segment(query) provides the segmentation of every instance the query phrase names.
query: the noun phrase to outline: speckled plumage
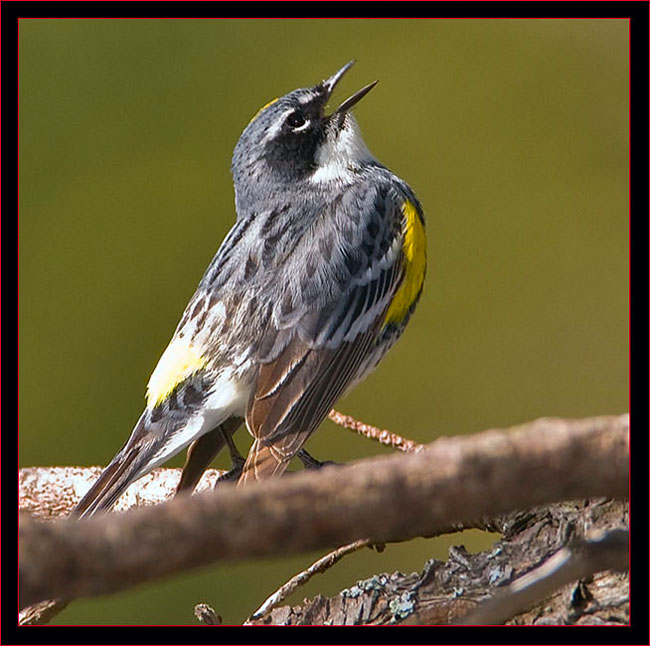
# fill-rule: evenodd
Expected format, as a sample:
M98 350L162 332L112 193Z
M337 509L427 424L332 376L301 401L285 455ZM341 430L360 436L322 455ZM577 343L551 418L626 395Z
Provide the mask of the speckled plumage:
M196 449L188 454L186 486L191 489L211 458L244 418L254 440L239 483L281 474L339 397L370 373L402 332L418 300L424 277L425 248L422 210L411 188L371 156L348 109L373 86L367 86L331 115L325 115L325 104L349 65L314 88L296 90L264 106L248 125L236 145L232 163L237 219L205 273L149 383L147 406L128 441L80 504L76 514L85 515L110 506L128 484L191 444ZM408 280L408 291L402 291L399 308L387 318L389 307Z

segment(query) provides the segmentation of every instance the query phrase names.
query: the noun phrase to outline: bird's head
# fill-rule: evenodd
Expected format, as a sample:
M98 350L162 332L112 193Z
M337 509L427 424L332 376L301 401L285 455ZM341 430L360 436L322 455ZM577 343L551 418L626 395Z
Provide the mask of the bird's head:
M330 114L326 114L326 107L335 88L355 61L351 61L333 75L313 87L297 89L264 105L245 128L235 148L232 164L232 170L238 202L243 198L247 203L257 192L268 193L269 187L265 183L271 183L280 188L292 183L304 181L313 183L348 182L358 168L374 161L362 138L357 124L350 111L378 82L370 83L352 95Z

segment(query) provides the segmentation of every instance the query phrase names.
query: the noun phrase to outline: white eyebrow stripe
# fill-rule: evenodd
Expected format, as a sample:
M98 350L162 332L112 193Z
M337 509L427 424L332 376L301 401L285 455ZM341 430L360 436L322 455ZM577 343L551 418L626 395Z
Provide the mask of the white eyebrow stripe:
M317 94L313 92L309 93L299 97L298 98L299 103L302 105L306 104L310 102L316 98Z

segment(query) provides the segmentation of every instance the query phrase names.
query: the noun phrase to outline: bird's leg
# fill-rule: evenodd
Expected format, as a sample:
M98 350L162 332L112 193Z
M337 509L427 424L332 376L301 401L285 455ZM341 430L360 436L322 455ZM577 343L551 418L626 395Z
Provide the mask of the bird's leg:
M216 485L223 481L235 481L239 479L245 462L245 459L238 450L230 433L226 431L222 430L223 435L229 450L232 464L230 470L218 478Z
M335 465L338 463L331 461L320 461L316 459L308 453L305 449L298 450L297 456L301 461L306 469L319 469L325 466L331 465Z
M176 494L188 491L191 493L212 461L221 450L224 444L228 444L233 464L237 461L233 455L233 447L237 457L242 460L234 445L232 434L237 431L243 420L234 417L223 422L220 426L205 434L193 442L188 449L186 462L183 468Z

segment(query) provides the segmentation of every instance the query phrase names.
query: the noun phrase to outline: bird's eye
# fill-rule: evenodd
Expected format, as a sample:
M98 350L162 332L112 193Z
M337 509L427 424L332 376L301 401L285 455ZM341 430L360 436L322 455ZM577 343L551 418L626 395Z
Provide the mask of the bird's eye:
M288 115L285 122L290 128L294 129L298 129L304 126L306 122L305 118L301 113L296 111Z

